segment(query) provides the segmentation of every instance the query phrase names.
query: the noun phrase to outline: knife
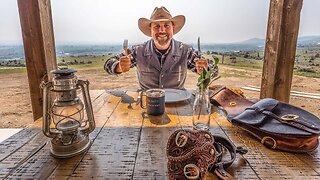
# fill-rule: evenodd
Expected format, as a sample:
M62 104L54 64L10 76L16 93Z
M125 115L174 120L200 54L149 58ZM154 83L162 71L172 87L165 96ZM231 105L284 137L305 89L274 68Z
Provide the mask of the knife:
M126 38L123 43L123 45L124 55L127 56L128 54L128 41Z
M201 57L201 52L200 41L200 37L198 37L198 43L197 41L198 51L198 55L200 59Z

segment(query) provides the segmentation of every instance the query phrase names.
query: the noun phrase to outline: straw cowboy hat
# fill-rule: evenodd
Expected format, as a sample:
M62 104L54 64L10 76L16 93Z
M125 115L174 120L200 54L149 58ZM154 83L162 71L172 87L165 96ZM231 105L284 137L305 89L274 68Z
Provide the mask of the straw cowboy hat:
M151 15L150 20L145 18L140 18L138 21L138 25L140 30L146 35L150 37L151 37L151 29L150 25L152 22L167 21L171 21L173 24L174 25L173 30L173 34L175 34L180 31L185 23L185 16L181 15L178 15L174 17L172 17L169 11L164 7L159 7L161 8L156 7Z

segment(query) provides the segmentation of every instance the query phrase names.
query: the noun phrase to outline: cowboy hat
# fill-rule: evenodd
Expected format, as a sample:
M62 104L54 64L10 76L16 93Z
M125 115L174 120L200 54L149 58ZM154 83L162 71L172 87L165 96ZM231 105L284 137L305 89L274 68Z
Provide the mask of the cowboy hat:
M153 22L166 21L170 21L172 22L174 26L173 30L173 34L175 34L180 31L185 23L185 16L181 15L180 15L173 17L172 17L170 13L164 6L160 7L161 8L156 7L151 15L150 20L145 18L140 18L138 21L138 25L140 30L146 35L150 37L151 37L151 31L150 24Z

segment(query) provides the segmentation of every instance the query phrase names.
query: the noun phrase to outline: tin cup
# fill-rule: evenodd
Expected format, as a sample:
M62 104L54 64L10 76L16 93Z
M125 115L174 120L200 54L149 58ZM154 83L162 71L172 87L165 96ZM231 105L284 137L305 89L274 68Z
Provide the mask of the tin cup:
M149 90L141 92L140 104L141 108L146 109L148 115L159 116L157 115L162 115L165 111L165 91L162 89L149 89ZM146 102L142 102L144 101L144 98ZM145 95L145 99L144 97Z

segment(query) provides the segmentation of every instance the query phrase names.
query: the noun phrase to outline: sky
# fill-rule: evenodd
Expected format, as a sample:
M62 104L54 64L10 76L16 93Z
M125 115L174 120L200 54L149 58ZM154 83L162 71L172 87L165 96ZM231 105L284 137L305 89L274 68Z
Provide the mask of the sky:
M266 34L269 9L269 0L134 0L51 0L52 15L53 21L55 41L58 42L103 43L103 44L114 43L120 43L125 39L129 39L129 44L143 42L149 39L138 28L138 19L142 17L149 19L152 12L155 7L165 6L173 16L180 15L185 15L186 19L185 27L173 37L178 40L188 43L196 43L197 37L201 37L202 43L229 43L243 41L252 38L265 38ZM0 42L13 43L22 43L20 23L18 11L17 0L0 0ZM301 14L299 36L316 35L320 35L320 0L304 0Z

